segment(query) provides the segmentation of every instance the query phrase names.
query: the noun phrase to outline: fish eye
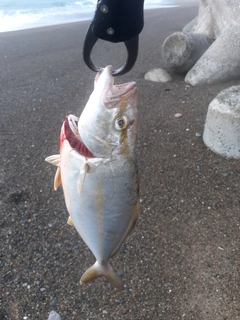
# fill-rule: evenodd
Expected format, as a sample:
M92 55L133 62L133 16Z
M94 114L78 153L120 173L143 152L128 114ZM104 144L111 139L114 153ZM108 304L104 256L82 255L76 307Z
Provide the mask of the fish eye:
M115 128L118 130L122 130L126 128L127 128L127 127L129 123L128 118L125 116L122 116L118 117L115 121Z

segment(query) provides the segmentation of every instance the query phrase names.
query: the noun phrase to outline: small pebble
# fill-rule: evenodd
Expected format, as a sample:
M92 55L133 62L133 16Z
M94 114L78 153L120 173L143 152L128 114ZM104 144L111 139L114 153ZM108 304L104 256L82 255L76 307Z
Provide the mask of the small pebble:
M52 299L50 302L50 307L54 308L55 306L56 308L57 303L57 299Z
M182 116L182 114L181 113L177 113L173 116L176 118L181 118Z
M122 277L124 275L124 271L120 269L120 270L117 271L117 275L120 277Z
M201 137L203 135L200 133L196 132L195 136L197 137Z
M120 248L120 253L125 253L126 249L126 246L124 245L123 244Z
M61 320L61 319L60 315L56 312L55 311L51 311L49 315L48 320Z
M45 301L45 299L46 299L44 295L41 295L39 298L40 301Z
M222 174L223 177L227 177L229 174L225 172L223 173Z

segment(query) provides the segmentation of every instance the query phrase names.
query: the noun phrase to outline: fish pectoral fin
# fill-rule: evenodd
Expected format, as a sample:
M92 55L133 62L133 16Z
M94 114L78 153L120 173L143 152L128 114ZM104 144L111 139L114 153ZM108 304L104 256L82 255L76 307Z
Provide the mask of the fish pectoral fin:
M97 158L99 159L94 159L94 162L91 162L87 165L89 166L88 169L88 173L90 173L90 174L94 172L95 172L95 171L98 167L98 166L104 162L102 158Z
M68 224L72 226L74 226L74 224L70 216L69 217L67 221L67 225Z
M53 155L46 158L45 157L45 161L46 161L54 165L58 166L58 168L55 175L54 182L54 190L57 190L61 183L62 183L61 178L61 174L59 164L60 166L60 154L56 155Z
M79 179L77 183L77 188L78 194L79 196L82 190L83 185L85 180L86 175L88 171L89 166L88 166L87 162L84 162L84 164L80 171L80 175Z
M58 167L55 175L54 182L54 190L56 191L61 184L62 182L61 178L61 174L60 167Z
M45 157L45 161L46 161L54 165L59 166L60 162L60 154L56 154L58 155L52 155L46 158Z
M93 280L94 280L102 276L106 277L109 282L114 286L120 290L124 290L124 286L121 280L114 271L110 264L108 263L104 266L99 265L99 264L96 260L95 264L90 267L82 276L80 280L80 284L86 284Z

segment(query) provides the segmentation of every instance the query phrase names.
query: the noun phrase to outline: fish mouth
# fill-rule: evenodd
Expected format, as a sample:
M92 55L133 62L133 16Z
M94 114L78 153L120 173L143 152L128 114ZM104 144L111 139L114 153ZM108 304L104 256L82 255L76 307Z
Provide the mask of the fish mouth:
M106 108L110 109L116 107L123 102L125 102L125 103L130 99L134 98L134 96L137 90L135 82L128 82L130 83L126 83L117 85L112 84L112 85L103 97L103 101Z
M95 80L97 85L101 86L101 83L105 88L103 91L103 99L105 102L109 102L113 101L115 102L124 99L128 99L137 92L136 83L134 81L122 84L116 85L114 85L114 78L112 74L113 68L110 64L109 66L105 67L102 71L97 73Z
M73 149L86 158L95 158L95 157L89 150L83 142L80 136L78 129L78 120L80 119L73 115L68 115L64 123L64 129L65 137L72 149Z
M137 89L136 88L136 84L133 80L132 82L124 83L125 84L113 85L112 88L111 97L112 99L123 98L123 97L127 98L133 94Z

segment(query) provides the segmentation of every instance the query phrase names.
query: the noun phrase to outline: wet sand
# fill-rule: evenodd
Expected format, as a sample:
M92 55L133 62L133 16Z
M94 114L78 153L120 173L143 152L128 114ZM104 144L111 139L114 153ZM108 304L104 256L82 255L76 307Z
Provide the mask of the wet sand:
M123 274L125 290L120 293L102 278L84 287L79 286L80 276L95 260L75 230L66 223L68 215L65 208L62 191L53 192L53 183L55 168L44 161L45 157L58 152L60 127L67 113L80 114L93 88L94 74L83 63L81 55L83 40L89 22L83 22L0 34L0 80L1 162L0 175L1 197L1 250L0 319L47 319L49 312L54 309L61 315L62 320L83 319L104 319L221 320L240 320L239 270L240 264L240 242L239 161L218 156L207 149L196 133L202 134L208 105L220 90L240 82L232 82L196 88L186 85L182 76L174 75L171 82L163 84L146 81L143 76L149 69L164 67L161 58L161 46L166 37L172 33L180 30L197 15L197 5L188 5L180 8L147 10L145 17L145 27L140 38L140 50L137 63L128 74L116 79L118 83L132 80L136 81L139 90L140 118L138 148L141 183L141 215L132 234L127 240L121 251L112 261L113 268ZM100 42L92 56L99 65L113 64L116 68L126 59L121 45L111 45ZM184 115L176 120L174 114L179 112Z

